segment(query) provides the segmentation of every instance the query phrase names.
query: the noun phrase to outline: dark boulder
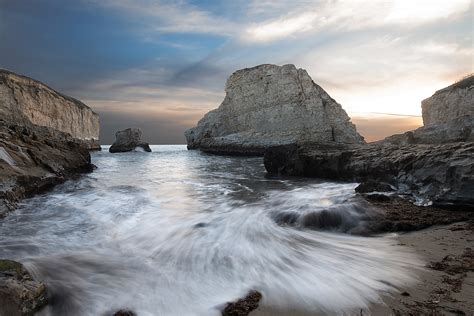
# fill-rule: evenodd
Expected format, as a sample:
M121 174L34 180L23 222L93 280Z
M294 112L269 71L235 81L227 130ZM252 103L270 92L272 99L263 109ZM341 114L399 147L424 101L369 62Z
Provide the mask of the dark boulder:
M139 128L128 128L124 130L118 131L115 133L116 139L115 141L109 149L109 152L113 153L124 152L128 152L136 150L140 148L147 152L151 152L151 148L150 148L148 143L141 141L142 133Z
M258 308L259 303L262 298L262 294L257 291L250 291L245 297L240 299L235 302L228 303L222 312L222 316L247 316L252 311Z
M46 288L44 284L33 279L30 274L21 263L9 260L0 260L0 315L17 316L32 316L44 306L47 304Z
M113 314L113 316L136 316L136 314L132 311L128 310L124 310L122 309L118 311Z

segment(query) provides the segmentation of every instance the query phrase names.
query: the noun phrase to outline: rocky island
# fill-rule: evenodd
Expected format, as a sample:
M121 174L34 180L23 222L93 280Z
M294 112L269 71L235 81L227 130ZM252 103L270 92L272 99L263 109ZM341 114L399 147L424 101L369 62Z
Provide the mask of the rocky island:
M294 143L298 141L310 141L355 144L364 144L364 138L358 134L354 125L342 107L314 82L305 70L296 68L293 64L281 66L266 64L250 68L235 71L228 79L225 88L226 95L220 107L208 113L199 121L196 127L189 129L185 133L188 149L199 149L203 151L214 153L244 155L263 155L266 148L278 145Z

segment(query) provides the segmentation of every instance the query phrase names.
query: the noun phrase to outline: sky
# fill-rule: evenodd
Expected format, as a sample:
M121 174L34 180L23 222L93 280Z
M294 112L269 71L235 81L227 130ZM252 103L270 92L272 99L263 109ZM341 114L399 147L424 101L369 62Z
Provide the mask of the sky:
M145 140L155 144L185 144L184 130L193 126L208 111L218 107L223 99L225 82L228 76L236 70L266 63L282 65L290 63L307 70L310 76L344 107L362 135L369 141L422 126L420 102L438 90L473 72L474 0L235 0L229 1L195 0L162 1L158 0L0 0L0 67L40 80L61 92L80 99L101 115L101 144L113 143L115 131L132 126L142 127Z

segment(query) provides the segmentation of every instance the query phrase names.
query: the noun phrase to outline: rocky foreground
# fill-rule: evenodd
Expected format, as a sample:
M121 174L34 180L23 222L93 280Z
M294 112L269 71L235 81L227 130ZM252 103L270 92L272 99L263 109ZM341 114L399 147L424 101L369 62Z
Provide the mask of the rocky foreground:
M21 263L9 260L0 260L0 315L17 316L32 316L48 303L46 289L44 284L33 279L31 275Z

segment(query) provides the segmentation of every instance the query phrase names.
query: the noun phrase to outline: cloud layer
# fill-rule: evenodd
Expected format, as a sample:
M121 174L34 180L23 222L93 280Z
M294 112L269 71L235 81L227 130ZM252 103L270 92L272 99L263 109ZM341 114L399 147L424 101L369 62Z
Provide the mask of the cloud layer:
M473 72L472 1L468 0L393 0L373 1L365 0L235 1L73 0L34 0L16 1L8 0L0 3L0 66L43 80L59 90L80 98L102 114L102 142L111 143L115 129L143 124L145 133L152 142L168 143L185 141L181 132L193 125L207 111L218 106L224 95L223 90L226 78L237 69L264 63L286 64L291 63L308 70L315 82L319 84L347 110L363 134L372 140L417 126L422 120L403 115L421 115L420 101L464 75ZM402 115L398 118L371 114L376 112Z

